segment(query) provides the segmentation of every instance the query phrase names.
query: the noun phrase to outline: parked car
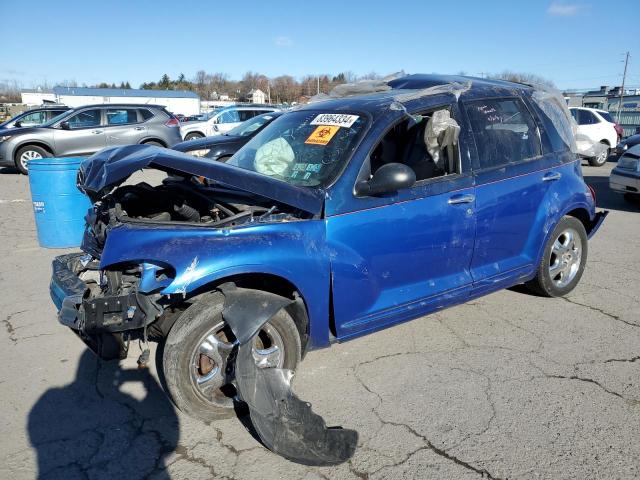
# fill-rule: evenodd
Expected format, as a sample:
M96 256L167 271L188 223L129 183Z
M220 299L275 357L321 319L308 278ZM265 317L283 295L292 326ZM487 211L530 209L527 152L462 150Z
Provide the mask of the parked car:
M210 113L206 120L199 122L190 122L181 126L180 130L184 140L191 140L204 137L216 135L227 132L241 123L260 114L276 111L277 109L272 107L255 105L257 106L233 106L214 111Z
M589 143L599 143L604 146L597 151L597 156L589 157L588 160L591 166L601 166L605 164L613 148L618 142L618 133L615 126L616 124L609 113L603 110L581 107L571 107L570 111L577 124L577 133L585 137Z
M81 251L55 258L50 291L60 319L105 360L127 355L127 338L154 338L164 343L163 372L171 398L182 411L208 421L233 415L233 397L247 399L247 379L263 368L294 370L306 351L349 340L524 282L535 293L550 297L567 295L579 282L587 262L588 240L595 234L608 212L596 212L595 194L584 182L579 158L572 150L571 118L562 97L511 82L430 75L413 75L389 81L390 90L308 104L278 117L245 144L228 162L214 162L171 150L138 145L107 149L85 160L79 171L79 187L93 202ZM161 185L122 185L136 170L151 168L169 173ZM262 379L289 378L286 373ZM245 345L253 352L243 356Z
M615 152L617 155L621 155L625 153L628 149L636 145L640 145L640 134L636 134L626 138L619 142L616 147Z
M283 112L271 112L259 115L242 123L236 127L225 133L211 137L206 137L182 142L174 146L173 149L179 151L202 157L225 162L252 138L274 120L280 116Z
M166 147L171 147L181 141L178 119L161 106L129 104L100 104L84 106L66 111L48 122L36 127L15 128L7 131L0 131L0 166L15 166L25 175L28 170L28 161L38 158L55 156L57 157L90 155L108 146L135 144L148 144Z
M610 175L609 184L611 189L620 193L624 193L627 200L634 201L640 200L640 144L637 144L625 150L619 158L616 166L612 171Z
M24 127L32 127L41 125L48 122L55 117L71 109L69 107L61 105L57 105L55 106L48 106L30 109L17 115L3 123L0 123L0 130Z

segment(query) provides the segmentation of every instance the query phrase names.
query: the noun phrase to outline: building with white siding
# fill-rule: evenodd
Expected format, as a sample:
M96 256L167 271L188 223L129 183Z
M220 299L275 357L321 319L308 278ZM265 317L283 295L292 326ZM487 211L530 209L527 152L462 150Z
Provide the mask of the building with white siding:
M195 115L200 113L200 100L197 94L189 91L171 90L156 90L105 88L68 87L57 86L50 90L22 90L22 102L30 106L40 105L46 102L53 102L73 107L77 107L89 104L127 103L136 104L152 104L165 106L170 111L176 114Z

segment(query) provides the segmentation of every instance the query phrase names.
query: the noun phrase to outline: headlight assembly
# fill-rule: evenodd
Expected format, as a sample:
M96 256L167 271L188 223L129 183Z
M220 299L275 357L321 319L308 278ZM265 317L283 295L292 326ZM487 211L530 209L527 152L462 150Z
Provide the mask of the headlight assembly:
M203 157L207 155L210 151L210 149L198 149L200 150L196 150L185 152L193 156L199 157Z

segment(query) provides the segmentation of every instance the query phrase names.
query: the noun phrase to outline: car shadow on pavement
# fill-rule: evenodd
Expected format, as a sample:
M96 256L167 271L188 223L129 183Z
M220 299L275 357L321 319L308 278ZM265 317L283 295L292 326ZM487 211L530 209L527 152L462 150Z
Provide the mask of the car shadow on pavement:
M640 202L637 202L626 200L623 194L614 192L609 186L609 176L584 176L584 181L595 190L596 196L596 202L597 208L615 210L629 212L636 212L640 211Z
M18 169L11 167L0 167L0 174L18 174L20 173Z
M81 356L74 381L60 388L51 388L41 396L30 412L28 419L28 433L32 447L37 451L38 479L58 478L63 479L97 478L140 479L144 478L169 479L164 460L176 450L179 438L179 422L175 409L148 369L123 368L118 362L103 362L87 350Z

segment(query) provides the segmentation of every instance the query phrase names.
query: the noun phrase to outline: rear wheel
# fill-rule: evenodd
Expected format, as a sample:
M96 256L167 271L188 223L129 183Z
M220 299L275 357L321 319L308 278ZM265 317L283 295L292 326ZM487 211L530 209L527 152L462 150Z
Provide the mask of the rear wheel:
M163 371L167 387L171 397L178 408L193 417L205 421L213 421L235 416L233 400L236 394L233 361L229 356L233 349L234 336L222 317L224 298L222 294L215 293L189 307L177 320L167 337L163 355ZM257 365L264 368L271 367L295 370L301 358L301 343L297 328L291 316L282 309L266 323L258 334L253 347L253 358Z
M25 146L18 150L15 156L15 164L17 169L23 174L28 175L28 162L35 159L50 157L51 155L48 151L38 146Z
M190 140L192 140L202 138L205 136L201 134L196 132L192 132L194 133L190 133L185 136L185 141Z
M604 142L599 143L604 147L601 153L597 157L593 157L588 160L590 165L598 167L603 166L607 161L611 151L611 149L608 144Z
M164 147L165 146L161 143L157 141L148 141L143 143L146 145L148 145L160 147Z
M588 248L588 240L584 226L578 219L565 215L558 224L547 242L542 259L539 265L536 277L532 280L526 283L527 287L535 293L550 297L556 297L565 295L572 291L578 283L583 273L587 258Z

